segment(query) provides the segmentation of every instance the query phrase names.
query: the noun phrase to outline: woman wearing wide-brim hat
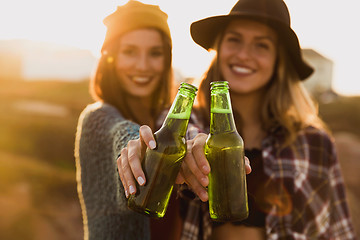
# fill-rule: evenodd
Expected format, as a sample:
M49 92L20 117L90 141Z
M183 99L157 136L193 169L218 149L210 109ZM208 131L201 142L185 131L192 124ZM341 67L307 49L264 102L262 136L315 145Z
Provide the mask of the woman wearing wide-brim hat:
M306 63L302 57L300 45L296 33L291 29L289 12L285 3L281 0L239 0L228 15L213 16L192 23L190 29L193 40L206 50L215 49L216 54L208 70L200 80L198 95L199 103L196 107L196 112L203 129L208 129L210 119L210 81L229 81L233 111L238 131L244 140L246 156L250 159L252 171L247 177L249 216L245 221L228 223L216 223L209 220L206 204L196 199L189 205L184 231L186 236L196 235L197 238L212 239L356 239L346 200L344 184L336 154L333 140L324 124L319 117L314 105L301 83L313 73L313 68ZM182 167L182 176L203 202L208 199L206 189L208 182L209 165L203 153L203 146L207 135L199 134L195 139L191 155L186 158Z
M246 156L250 159L252 171L247 177L247 188L249 207L249 218L239 222L216 223L210 220L207 203L208 197L206 189L209 182L208 174L212 170L204 154L204 145L208 134L200 133L193 139L188 141L188 152L183 162L177 183L186 182L189 187L182 190L184 223L182 230L182 239L206 239L217 240L252 239L356 239L351 221L345 194L345 189L333 140L325 125L319 117L313 102L302 85L302 81L312 74L313 68L304 61L297 36L290 26L290 17L286 4L281 0L239 0L228 15L214 16L193 22L190 29L193 40L206 50L215 49L216 54L207 71L199 81L198 102L194 110L199 121L195 123L206 132L209 132L210 110L210 81L229 81L231 100L237 129L244 140ZM149 141L153 140L151 130L145 127L140 129L142 139L150 148ZM140 147L128 146L128 152L140 152ZM136 178L141 170L136 169L134 157L132 167ZM121 159L126 160L129 156L121 154Z

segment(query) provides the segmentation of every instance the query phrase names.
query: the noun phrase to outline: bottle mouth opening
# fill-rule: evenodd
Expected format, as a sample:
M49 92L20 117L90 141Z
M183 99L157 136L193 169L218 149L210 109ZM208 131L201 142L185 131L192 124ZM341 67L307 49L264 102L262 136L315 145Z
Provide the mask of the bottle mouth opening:
M197 92L198 88L195 86L191 84L184 82L182 82L179 87L180 88L178 89L183 88L196 92Z
M229 89L229 85L227 81L213 81L215 82L211 82L210 85L210 90L211 90L218 87L227 87L225 88Z

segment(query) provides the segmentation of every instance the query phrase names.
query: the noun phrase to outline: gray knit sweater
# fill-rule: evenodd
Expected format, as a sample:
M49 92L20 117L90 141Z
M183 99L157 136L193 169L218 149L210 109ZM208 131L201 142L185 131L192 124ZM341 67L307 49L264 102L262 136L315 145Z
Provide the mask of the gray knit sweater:
M97 102L86 107L81 114L79 120L77 129L75 147L76 169L76 174L79 198L82 210L84 229L84 239L97 240L110 240L114 239L123 240L143 240L150 239L150 234L149 219L145 216L132 211L127 208L127 202L122 185L119 178L116 161L121 149L125 146L129 140L137 138L138 136L139 125L136 124L123 118L116 108L108 104Z

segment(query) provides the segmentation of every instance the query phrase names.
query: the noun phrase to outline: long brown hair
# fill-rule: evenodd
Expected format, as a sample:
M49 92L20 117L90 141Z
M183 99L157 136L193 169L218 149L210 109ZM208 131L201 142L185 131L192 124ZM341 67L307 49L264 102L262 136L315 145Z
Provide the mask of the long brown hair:
M280 125L285 131L285 145L293 141L299 131L309 126L313 126L328 131L326 126L323 121L319 118L317 106L304 87L291 62L284 46L280 41L277 47L277 59L274 72L272 78L266 87L266 91L263 97L263 103L260 110L259 108L262 127L265 132L269 132ZM195 109L205 126L209 126L210 120L210 82L215 81L225 81L219 67L218 50L224 34L223 32L218 35L213 48L217 52L214 57L208 69L205 73L199 80L199 89ZM238 130L241 135L242 121L240 116L234 112L235 119Z
M128 103L129 101L128 95L121 82L117 77L115 65L118 51L118 41L114 40L102 54L99 60L97 68L93 77L90 82L90 93L95 101L102 101L110 104L116 107L123 116L125 118L133 121L139 124L144 124L144 119L136 119L134 111L140 111L137 109L135 110L130 108ZM173 92L172 85L173 80L172 63L172 49L171 40L162 32L160 31L164 44L165 60L164 58L165 69L156 91L152 95L151 113L155 120L163 110L170 105Z

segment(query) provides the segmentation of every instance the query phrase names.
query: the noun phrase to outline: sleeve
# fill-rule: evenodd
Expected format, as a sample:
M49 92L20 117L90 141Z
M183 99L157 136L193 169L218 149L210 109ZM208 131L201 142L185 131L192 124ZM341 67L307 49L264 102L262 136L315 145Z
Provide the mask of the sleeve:
M179 185L177 194L180 198L180 213L183 220L183 224L182 235L181 239L211 239L211 223L210 218L208 212L208 204L202 202L198 196L192 191L186 183ZM202 125L199 121L195 114L192 114L189 121L186 137L187 140L193 139L197 134L201 133L205 133L202 129Z
M281 184L275 181L275 188L274 196L279 195L283 199L279 208L276 203L270 205L272 208L266 218L267 230L267 237L270 239L327 239L338 240L343 239L352 240L356 239L348 208L344 183L341 172L333 139L325 131L314 128L310 128L299 134L294 144L282 150L277 159L280 164L271 168L271 173L279 179ZM282 206L289 206L283 215L278 209ZM271 158L265 157L263 163L271 161ZM276 156L273 153L268 155ZM272 190L268 186L267 190Z
M198 134L201 133L205 133L204 128L198 118L195 114L191 114L189 121L188 126L186 137L187 140L192 139Z
M98 108L87 108L80 117L77 131L75 151L77 174L78 192L82 210L84 229L84 239L121 239L150 239L149 221L146 217L132 211L127 208L127 202L117 170L116 159L122 147L131 139L137 138L139 126L136 124L125 120L116 109L110 106L102 106Z
M333 142L331 140L328 147L331 158L330 162L329 177L330 185L332 190L331 195L331 201L330 226L330 230L332 239L356 239L354 229L352 224L347 201L344 182L342 176L339 162L337 156L336 149Z

